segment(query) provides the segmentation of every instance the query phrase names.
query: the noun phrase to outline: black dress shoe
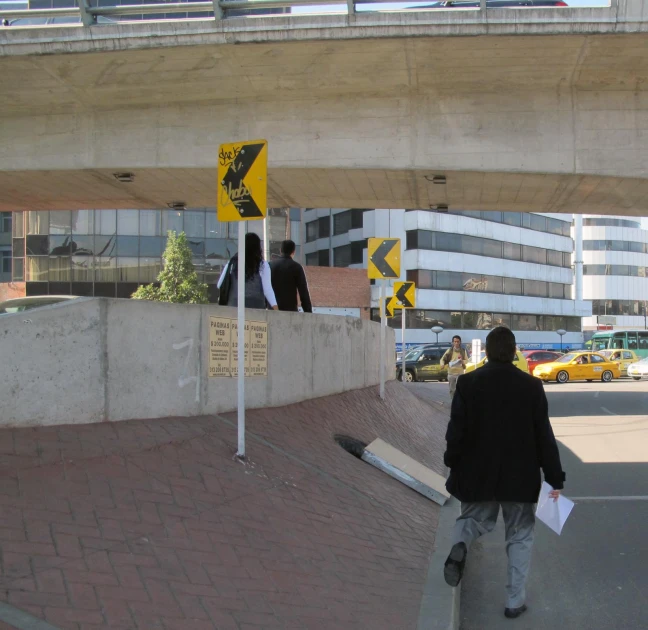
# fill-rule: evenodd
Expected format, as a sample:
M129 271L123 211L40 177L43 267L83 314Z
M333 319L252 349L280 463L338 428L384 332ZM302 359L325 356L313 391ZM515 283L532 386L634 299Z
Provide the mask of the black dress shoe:
M444 566L444 577L447 584L453 587L457 586L461 580L465 565L467 553L467 548L464 542L454 544Z
M518 617L524 613L527 609L527 605L523 605L516 608L505 608L505 617L513 619Z

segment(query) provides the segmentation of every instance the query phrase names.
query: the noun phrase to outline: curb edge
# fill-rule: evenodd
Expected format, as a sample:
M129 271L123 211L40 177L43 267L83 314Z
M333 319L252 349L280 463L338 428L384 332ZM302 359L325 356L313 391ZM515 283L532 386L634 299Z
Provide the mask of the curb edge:
M439 520L434 545L426 579L418 617L417 630L458 630L460 622L460 607L461 583L455 588L449 587L445 582L443 575L443 569L446 557L451 547L451 540L452 532L456 518L460 515L460 502L452 496L440 510Z

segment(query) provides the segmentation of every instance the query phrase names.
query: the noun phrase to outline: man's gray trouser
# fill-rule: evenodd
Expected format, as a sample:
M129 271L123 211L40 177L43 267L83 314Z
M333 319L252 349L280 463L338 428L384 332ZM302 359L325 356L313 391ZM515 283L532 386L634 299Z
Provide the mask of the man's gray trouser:
M453 545L463 541L469 549L472 542L484 534L494 530L501 504L505 527L505 537L508 560L508 582L506 587L507 599L506 608L516 608L524 604L526 596L525 587L529 572L533 540L535 519L533 503L501 502L477 502L471 503L461 502L461 516L457 519L453 532Z
M457 380L460 375L459 374L456 374L452 375L448 375L449 388L450 392L451 399L453 398L455 393Z

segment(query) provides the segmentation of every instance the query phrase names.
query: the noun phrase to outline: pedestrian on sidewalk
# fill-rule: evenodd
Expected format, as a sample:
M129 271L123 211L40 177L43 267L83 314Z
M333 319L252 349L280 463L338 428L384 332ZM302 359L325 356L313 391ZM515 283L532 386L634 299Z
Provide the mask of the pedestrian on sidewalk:
M486 338L486 354L488 361L484 366L458 378L446 435L447 449L443 459L451 471L446 486L449 492L461 501L461 513L453 529L453 546L445 563L444 576L449 586L457 586L461 580L470 543L494 529L501 505L505 526L505 536L508 561L508 575L504 615L509 618L519 617L527 609L525 588L529 571L535 523L534 508L541 486L541 468L548 484L552 486L551 497L557 501L565 479L556 442L548 416L548 405L542 382L516 368L512 363L516 352L515 335L507 327L496 327Z
M303 267L294 258L296 247L292 240L284 240L281 245L281 258L270 262L272 284L277 300L279 311L297 311L297 293L299 298L303 311L307 313L312 313L312 306L307 281Z
M263 257L263 251L260 238L257 234L249 232L245 236L245 286L244 290L245 298L245 308L266 309L266 302L272 310L277 310L277 301L272 287L270 267ZM236 253L225 267L222 272L217 285L220 291L219 298L219 305L238 306L238 257Z
M451 399L455 396L457 379L460 375L464 374L466 365L468 358L466 350L461 345L461 336L455 335L452 339L452 347L447 350L443 355L441 359L441 365L448 365L448 380Z

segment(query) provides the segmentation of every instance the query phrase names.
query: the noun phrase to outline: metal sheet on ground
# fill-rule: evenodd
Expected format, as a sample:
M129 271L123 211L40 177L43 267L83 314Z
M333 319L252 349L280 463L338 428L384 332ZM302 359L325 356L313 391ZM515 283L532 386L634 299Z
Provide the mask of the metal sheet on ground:
M445 478L384 441L378 438L366 447L363 459L393 477L404 483L413 489L441 505L445 503L450 496L445 487Z

